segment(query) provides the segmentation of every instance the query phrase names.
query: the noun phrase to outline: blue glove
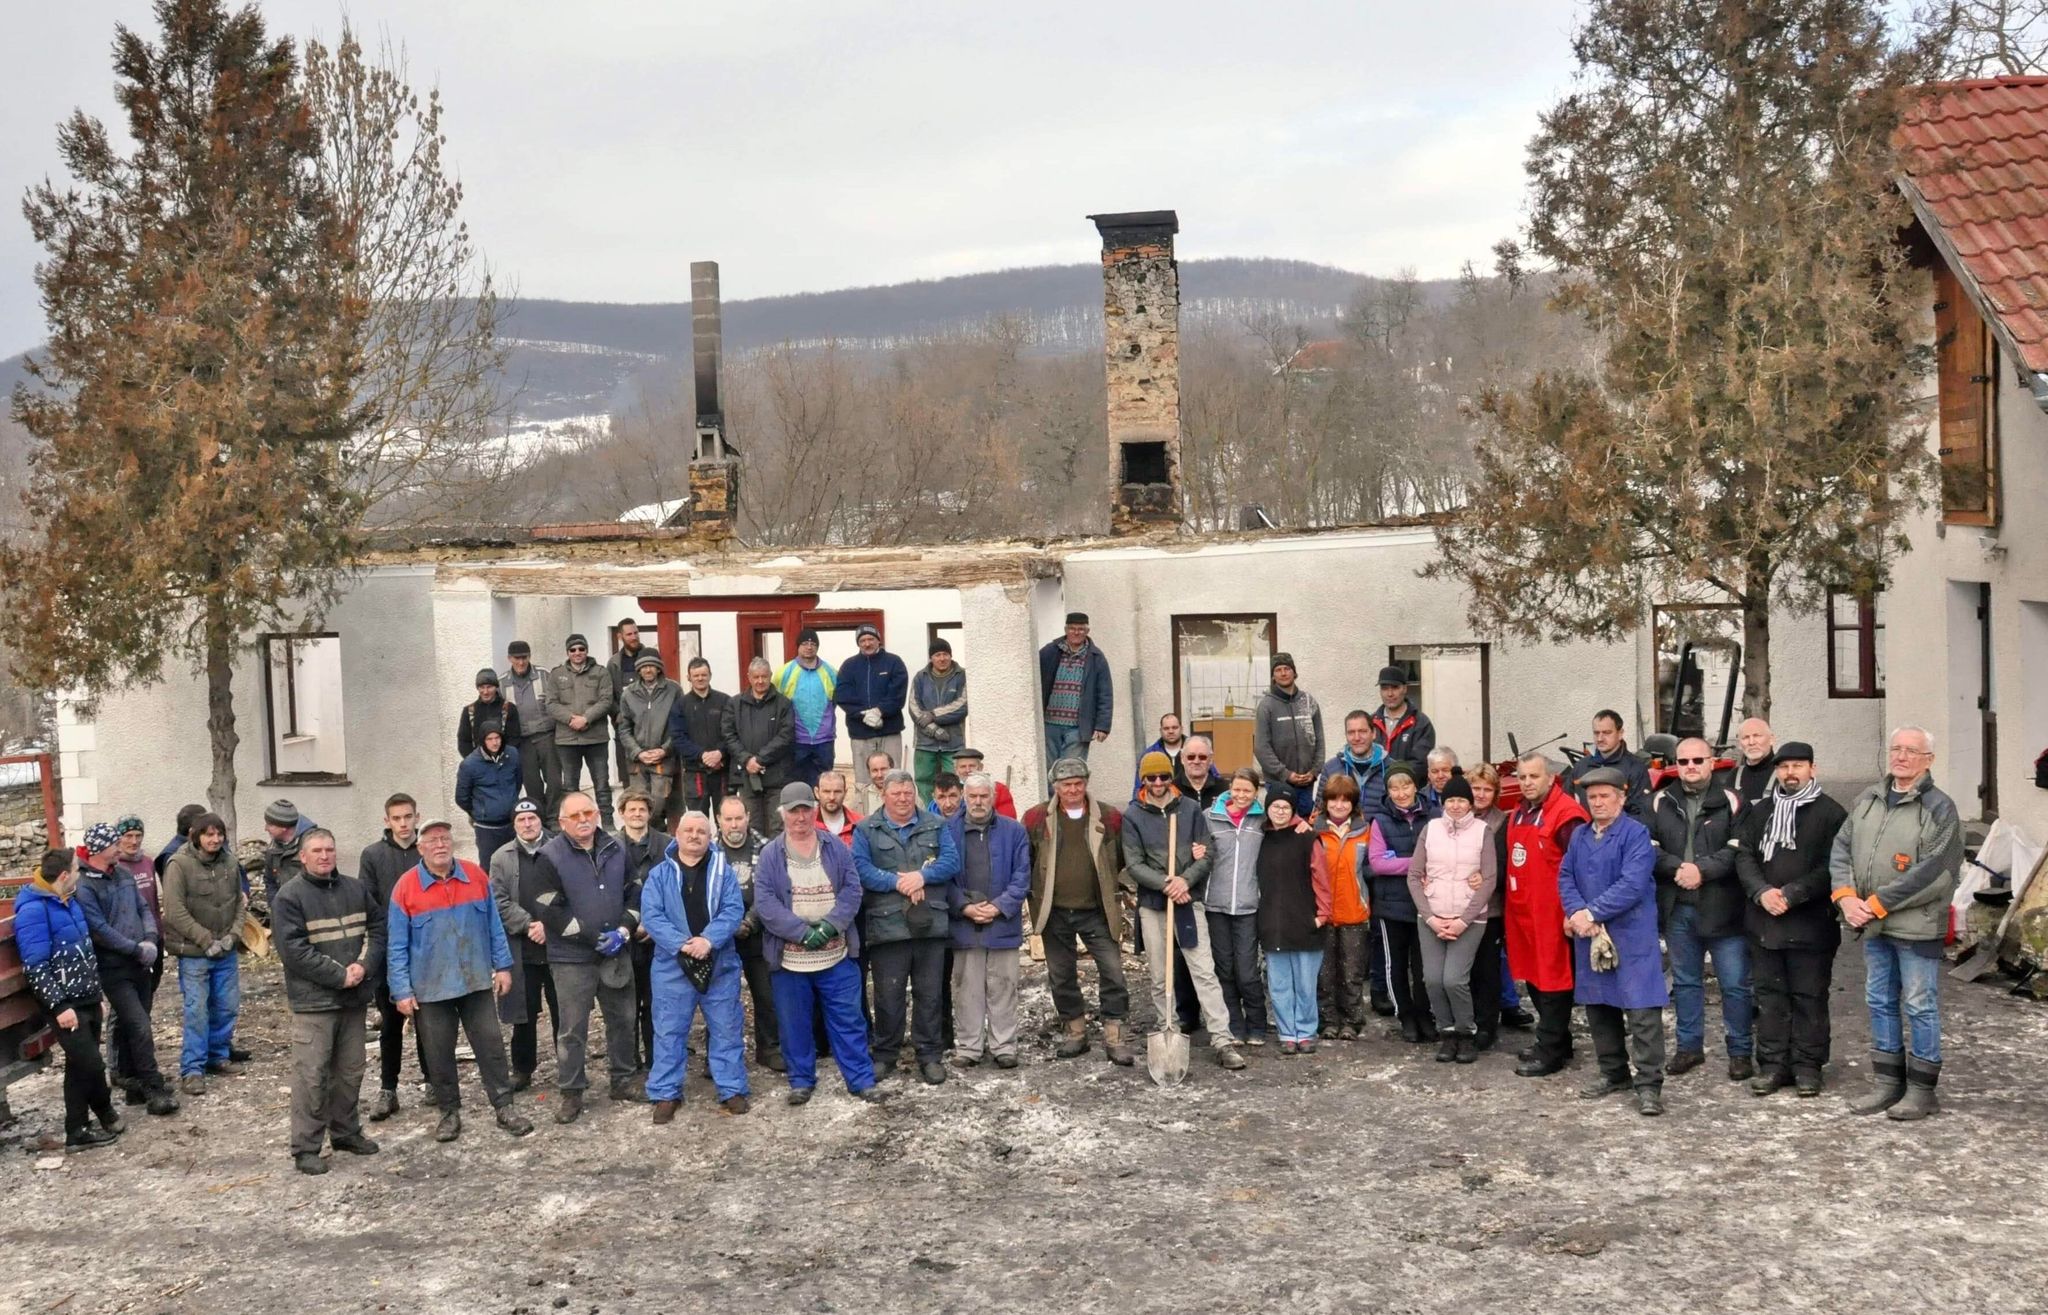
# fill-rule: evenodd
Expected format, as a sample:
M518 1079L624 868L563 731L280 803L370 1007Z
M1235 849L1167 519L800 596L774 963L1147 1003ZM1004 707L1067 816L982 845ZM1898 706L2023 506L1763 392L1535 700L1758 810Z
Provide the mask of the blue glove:
M609 958L621 953L627 942L626 932L618 928L612 928L604 933L598 940L596 947L598 953L603 957Z

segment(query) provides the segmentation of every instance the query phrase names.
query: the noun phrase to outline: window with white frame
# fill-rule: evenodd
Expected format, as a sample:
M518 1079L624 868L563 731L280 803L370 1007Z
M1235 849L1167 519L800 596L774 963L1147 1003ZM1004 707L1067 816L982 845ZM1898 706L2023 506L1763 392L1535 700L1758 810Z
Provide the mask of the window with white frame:
M269 781L342 781L347 779L340 636L332 633L300 635L272 634L262 639L267 727Z

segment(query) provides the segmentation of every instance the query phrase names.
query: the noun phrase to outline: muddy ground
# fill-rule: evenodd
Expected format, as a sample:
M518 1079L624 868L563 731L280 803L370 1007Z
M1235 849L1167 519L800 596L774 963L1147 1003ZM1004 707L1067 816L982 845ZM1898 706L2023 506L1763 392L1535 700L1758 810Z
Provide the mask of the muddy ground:
M824 1065L818 1099L790 1109L776 1075L755 1068L755 1112L724 1117L699 1073L673 1126L651 1128L647 1108L596 1100L580 1124L556 1128L550 1098L520 1097L541 1130L517 1142L492 1127L472 1087L470 1127L454 1146L434 1144L409 1061L402 1114L371 1129L384 1153L306 1178L286 1158L282 1002L273 964L248 972L242 1036L258 1062L167 1119L138 1118L119 1146L58 1161L34 1148L61 1113L54 1072L11 1090L22 1124L0 1157L10 1239L0 1311L359 1312L969 1311L974 1310L1393 1312L1433 1310L1998 1311L2039 1308L2048 1272L2038 1239L2048 1187L2048 1011L1991 985L1944 982L1945 1114L1918 1126L1847 1117L1843 1103L1867 1078L1859 956L1843 953L1835 995L1836 1059L1824 1097L1755 1099L1722 1075L1717 1022L1710 1024L1710 1066L1667 1083L1668 1116L1642 1119L1625 1099L1578 1101L1591 1053L1551 1080L1514 1077L1516 1037L1473 1067L1444 1065L1384 1034L1298 1060L1259 1050L1245 1073L1222 1073L1199 1048L1188 1084L1166 1091L1100 1057L1053 1061L1043 971L1028 970L1026 1064L1010 1074L980 1068L932 1089L900 1077L885 1109L852 1101ZM174 1056L175 988L159 1001L160 1036Z

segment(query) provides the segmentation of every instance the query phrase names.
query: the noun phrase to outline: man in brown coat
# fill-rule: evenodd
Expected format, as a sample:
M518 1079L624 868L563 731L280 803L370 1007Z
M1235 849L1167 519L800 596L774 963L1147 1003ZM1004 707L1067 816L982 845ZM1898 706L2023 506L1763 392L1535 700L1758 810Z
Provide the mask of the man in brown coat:
M1122 817L1116 809L1089 797L1089 766L1084 759L1066 756L1052 765L1054 799L1031 809L1023 820L1031 843L1030 933L1043 936L1049 985L1064 1034L1055 1051L1058 1058L1076 1057L1088 1051L1086 1004L1079 985L1077 938L1094 960L1098 970L1103 1047L1112 1062L1128 1066L1134 1061L1122 1031L1129 998L1120 955L1124 916L1118 884L1124 866L1121 839Z

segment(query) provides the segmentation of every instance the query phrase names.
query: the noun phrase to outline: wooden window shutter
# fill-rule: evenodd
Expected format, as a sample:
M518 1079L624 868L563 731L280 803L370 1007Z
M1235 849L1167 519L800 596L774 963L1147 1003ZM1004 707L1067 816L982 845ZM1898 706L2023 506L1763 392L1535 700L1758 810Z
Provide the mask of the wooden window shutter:
M1944 520L1960 524L1990 525L1996 523L1994 431L1994 396L1996 349L1987 326L1946 262L1936 266L1934 282L1940 456Z

